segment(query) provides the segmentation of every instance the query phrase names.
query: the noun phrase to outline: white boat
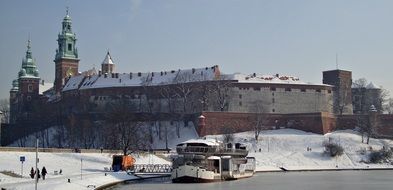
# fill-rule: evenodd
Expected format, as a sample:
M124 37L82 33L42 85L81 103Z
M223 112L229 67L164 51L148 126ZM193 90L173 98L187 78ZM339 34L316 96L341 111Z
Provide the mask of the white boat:
M172 181L182 183L205 182L209 182L225 180L233 180L253 176L255 169L255 157L247 157L248 153L245 146L239 143L233 144L232 143L224 144L215 140L201 139L193 139L184 142L177 145L176 150L178 155L173 162L173 168L171 176Z

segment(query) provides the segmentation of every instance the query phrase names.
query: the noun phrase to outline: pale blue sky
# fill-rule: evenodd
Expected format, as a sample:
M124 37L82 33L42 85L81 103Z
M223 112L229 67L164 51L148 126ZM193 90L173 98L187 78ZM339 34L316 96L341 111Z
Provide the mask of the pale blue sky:
M322 83L322 71L335 69L337 52L340 69L352 70L354 79L363 77L393 92L393 82L391 78L393 67L393 1L373 0L254 0L120 0L112 1L90 0L73 0L65 1L43 0L32 1L24 0L0 0L0 98L8 98L12 80L16 78L25 54L27 37L31 35L33 55L37 62L41 78L52 82L54 78L54 59L57 35L61 29L61 22L65 14L65 7L69 6L73 24L73 30L78 37L77 46L81 60L80 71L86 70L94 66L99 68L108 48L109 49L119 72L145 72L219 65L222 72L229 73L239 72L250 73L273 74L277 73L297 76L305 82Z

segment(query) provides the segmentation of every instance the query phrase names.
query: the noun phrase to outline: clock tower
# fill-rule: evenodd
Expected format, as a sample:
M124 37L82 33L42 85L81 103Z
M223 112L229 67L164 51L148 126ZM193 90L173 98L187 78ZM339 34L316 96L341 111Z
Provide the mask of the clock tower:
M78 75L78 67L80 59L78 58L78 54L76 46L75 47L76 41L76 35L72 31L72 24L71 19L67 8L66 15L63 20L62 25L62 31L58 35L58 40L57 38L58 45L58 49L56 49L56 55L54 60L55 64L55 79L54 86L56 94L60 94L63 87L68 77L75 76L73 75Z

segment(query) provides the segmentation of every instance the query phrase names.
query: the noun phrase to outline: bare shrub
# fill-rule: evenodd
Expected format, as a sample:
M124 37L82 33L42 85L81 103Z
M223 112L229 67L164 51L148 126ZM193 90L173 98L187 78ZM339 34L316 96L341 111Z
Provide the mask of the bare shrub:
M392 158L392 150L388 149L383 149L376 151L372 151L369 155L369 162L372 163L389 163L391 158Z
M332 157L341 156L344 152L344 150L342 146L338 144L331 142L324 142L323 145L325 148L325 153L329 154Z

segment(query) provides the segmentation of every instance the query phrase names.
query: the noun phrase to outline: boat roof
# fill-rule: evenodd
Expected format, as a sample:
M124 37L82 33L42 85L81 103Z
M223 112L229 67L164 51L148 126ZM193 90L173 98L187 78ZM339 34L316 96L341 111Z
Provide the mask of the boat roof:
M185 141L177 145L177 146L181 146L185 144L204 144L208 146L219 146L219 142L218 142L214 139L192 139Z

